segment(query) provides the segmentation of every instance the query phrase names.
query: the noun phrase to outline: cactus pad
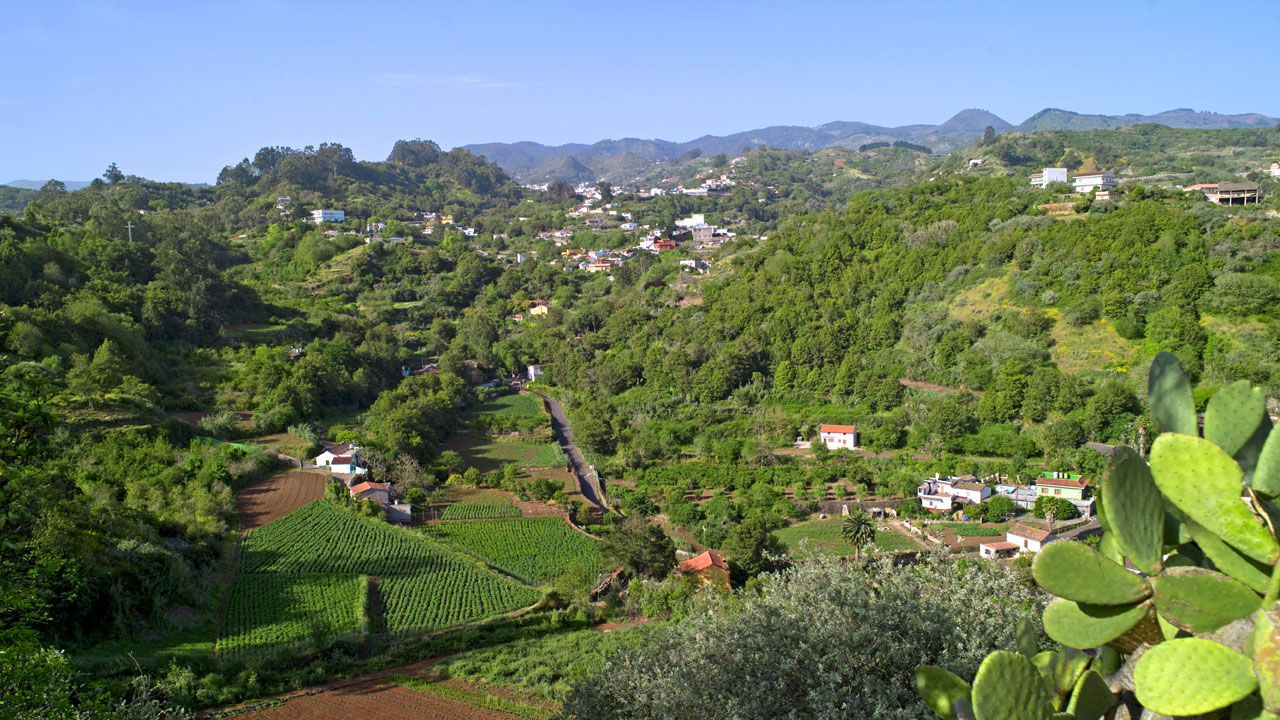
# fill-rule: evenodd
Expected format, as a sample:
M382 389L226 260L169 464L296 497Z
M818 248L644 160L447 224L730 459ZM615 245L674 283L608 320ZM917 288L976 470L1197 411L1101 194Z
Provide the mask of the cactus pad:
M1148 392L1152 414L1156 419L1162 432L1169 432L1190 435L1198 435L1198 424L1189 381L1176 356L1168 352L1160 352L1154 359L1150 368L1148 383Z
M1258 595L1244 585L1220 573L1198 568L1181 567L1168 569L1152 580L1155 608L1161 617L1178 628L1194 633L1209 633L1235 620L1247 617L1258 609L1260 602Z
M978 671L973 684L972 700L977 720L1043 720L1052 713L1050 694L1039 672L1031 661L1020 654L1004 651L995 651L984 660Z
M1122 446L1109 458L1106 477L1102 485L1103 504L1107 507L1111 530L1119 550L1147 575L1154 575L1160 571L1166 516L1164 500L1155 484L1148 466L1134 451Z
M1048 545L1036 556L1033 566L1033 574L1037 584L1050 593L1076 602L1100 605L1128 605L1148 597L1151 591L1146 581L1084 544L1075 542L1055 542Z
M1204 439L1187 435L1165 434L1156 439L1151 453L1151 470L1157 486L1167 498L1192 520L1214 533L1243 553L1263 563L1273 564L1280 554L1276 541L1241 500L1243 472L1238 464L1218 446Z
M916 686L921 696L935 713L943 720L958 720L955 710L956 700L961 699L970 700L971 687L961 678L943 668L925 665L916 669Z
M1050 638L1068 647L1086 649L1103 645L1119 637L1139 623L1147 614L1150 608L1145 603L1130 606L1110 605L1083 605L1061 598L1053 601L1045 610L1043 616L1044 627Z
M1258 687L1249 658L1236 651L1212 641L1198 638L1181 638L1158 644L1147 651L1138 661L1134 676L1137 699L1148 709L1163 714L1177 716L1205 713L1226 707L1253 693Z

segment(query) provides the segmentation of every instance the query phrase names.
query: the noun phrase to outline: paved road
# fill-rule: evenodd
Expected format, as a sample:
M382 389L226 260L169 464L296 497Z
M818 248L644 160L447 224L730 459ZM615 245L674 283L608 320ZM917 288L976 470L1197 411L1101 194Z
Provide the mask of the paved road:
M603 508L603 494L598 486L598 481L573 441L572 429L560 403L555 399L534 391L529 391L545 400L552 418L552 429L562 448L570 459L581 493L586 500Z

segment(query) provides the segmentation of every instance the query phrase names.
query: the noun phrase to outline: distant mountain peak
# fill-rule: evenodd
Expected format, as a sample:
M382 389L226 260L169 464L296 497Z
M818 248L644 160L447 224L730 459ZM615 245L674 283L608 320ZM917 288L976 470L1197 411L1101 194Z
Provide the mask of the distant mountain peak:
M937 127L936 132L940 134L955 132L968 132L983 133L986 127L990 126L997 132L1005 132L1014 126L995 114L983 109L970 108L962 110Z

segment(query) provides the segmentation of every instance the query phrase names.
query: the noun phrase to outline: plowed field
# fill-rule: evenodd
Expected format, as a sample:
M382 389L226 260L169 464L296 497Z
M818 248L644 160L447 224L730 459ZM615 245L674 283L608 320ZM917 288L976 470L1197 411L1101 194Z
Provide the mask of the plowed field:
M370 681L343 688L329 690L313 695L290 698L285 704L241 716L253 720L352 720L356 718L375 718L415 720L510 720L521 716L501 712L445 698L429 696L407 688L378 681Z
M242 530L251 530L262 526L282 517L312 501L323 497L328 479L324 473L296 471L281 472L243 490L237 495L237 506Z

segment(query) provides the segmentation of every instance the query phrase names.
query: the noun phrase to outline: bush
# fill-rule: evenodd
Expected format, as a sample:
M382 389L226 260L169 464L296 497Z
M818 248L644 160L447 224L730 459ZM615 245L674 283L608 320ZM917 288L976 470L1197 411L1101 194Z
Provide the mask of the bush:
M199 429L203 432L218 439L225 440L233 438L237 435L238 430L237 425L240 419L238 414L232 411L222 411L216 414L203 417L198 424Z
M931 717L930 711L916 693L914 671L920 663L934 663L970 677L989 650L1013 647L1018 620L1037 621L1041 602L999 564L931 559L911 567L897 568L886 562L853 572L830 560L814 559L778 576L763 576L756 592L742 593L735 612L718 612L718 603L708 599L704 609L646 643L614 655L601 672L577 685L563 707L569 718L656 720L675 717L798 718L844 717L874 719Z

